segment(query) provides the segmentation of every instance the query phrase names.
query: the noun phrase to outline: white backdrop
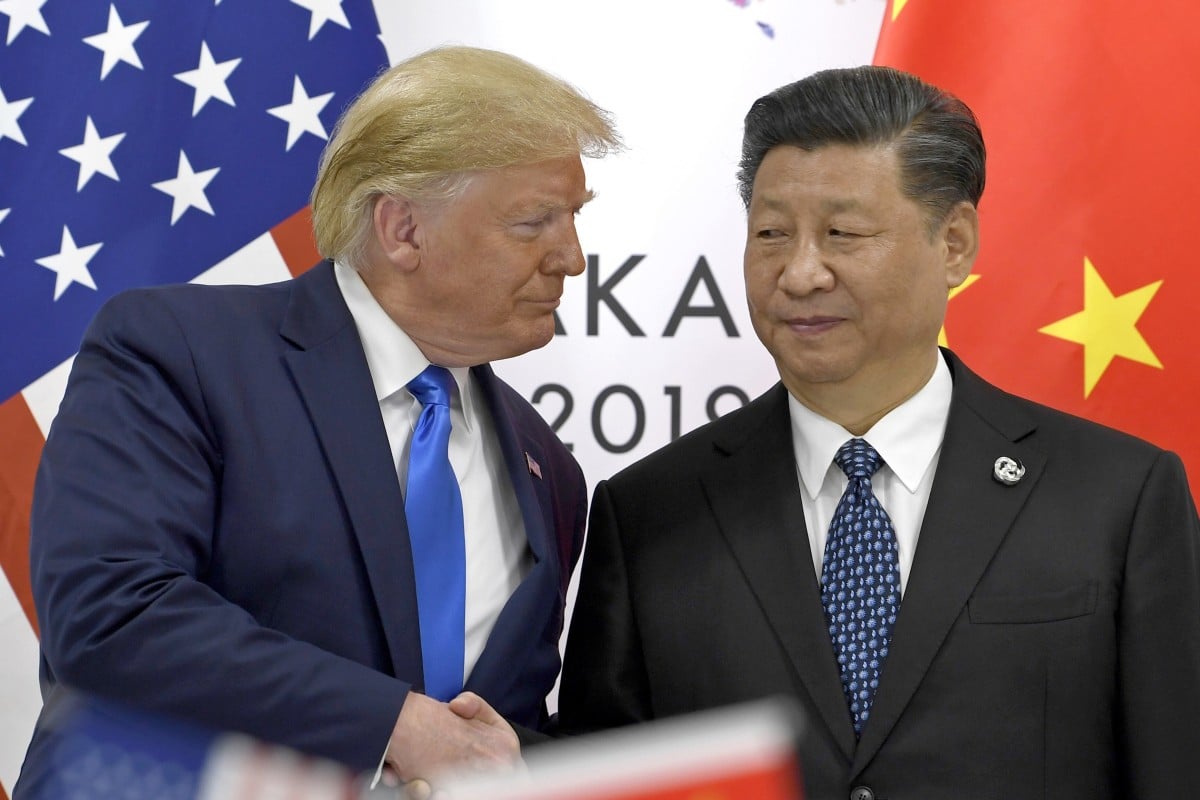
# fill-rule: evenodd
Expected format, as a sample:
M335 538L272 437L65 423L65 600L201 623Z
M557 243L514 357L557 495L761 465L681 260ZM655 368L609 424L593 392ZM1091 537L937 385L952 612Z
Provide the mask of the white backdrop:
M750 328L742 290L741 263L745 216L734 183L743 115L756 97L822 68L870 63L885 6L884 0L615 0L591 3L556 0L451 0L414 6L386 1L375 3L392 63L431 47L451 43L494 48L515 54L569 81L614 115L628 150L614 157L585 163L589 184L599 196L579 217L580 240L589 259L589 272L568 282L559 313L564 332L546 348L496 365L497 371L535 404L573 448L593 489L596 482L709 419L709 408L724 414L774 383L774 366Z

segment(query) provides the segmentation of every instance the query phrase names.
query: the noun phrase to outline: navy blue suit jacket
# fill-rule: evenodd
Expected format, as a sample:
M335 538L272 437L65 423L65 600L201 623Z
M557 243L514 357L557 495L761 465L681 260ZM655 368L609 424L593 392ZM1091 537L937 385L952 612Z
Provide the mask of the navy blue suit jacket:
M423 687L413 570L399 483L357 331L327 263L292 281L261 287L164 286L121 294L104 307L85 336L38 472L32 517L32 577L42 637L43 692L50 712L63 685L224 730L237 730L367 770L377 766L408 690ZM556 679L567 581L580 549L587 498L579 465L532 407L483 365L473 371L491 412L525 525L534 566L504 608L467 685L513 722L533 728L545 721L544 699ZM35 772L46 731L41 721L24 768Z

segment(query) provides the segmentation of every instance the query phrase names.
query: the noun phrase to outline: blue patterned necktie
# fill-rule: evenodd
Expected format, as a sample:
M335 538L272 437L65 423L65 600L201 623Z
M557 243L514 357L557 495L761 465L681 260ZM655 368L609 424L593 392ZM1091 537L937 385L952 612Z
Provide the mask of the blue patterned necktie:
M445 368L431 365L406 386L423 406L411 443L407 479L405 507L415 574L425 690L426 694L447 702L461 691L463 680L465 612L465 550L462 500L457 481L448 457L451 422L449 407L453 377Z
M868 718L889 646L901 599L896 538L891 521L872 491L872 477L882 464L880 455L863 439L853 438L840 447L834 459L849 479L831 523L824 553L821 580L821 596L829 629L856 735L860 734Z

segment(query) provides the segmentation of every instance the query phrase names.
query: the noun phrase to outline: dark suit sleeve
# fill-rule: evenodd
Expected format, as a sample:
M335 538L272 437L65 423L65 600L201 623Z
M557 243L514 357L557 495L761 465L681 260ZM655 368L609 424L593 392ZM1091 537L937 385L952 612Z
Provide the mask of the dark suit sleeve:
M653 717L649 686L630 595L626 558L623 550L618 516L608 484L602 481L595 491L589 521L578 594L568 637L560 693L559 725L565 734L578 734L648 720Z
M1192 795L1200 784L1198 752L1200 717L1200 524L1182 465L1173 453L1160 454L1143 487L1130 534L1118 621L1120 733L1125 763L1126 796L1137 800Z
M84 338L62 406L49 434L37 479L32 514L31 567L44 663L53 679L76 689L189 719L219 730L237 730L366 769L375 769L408 692L407 683L269 628L204 582L213 567L215 521L219 512L223 467L220 443L206 415L205 391L237 392L238 386L201 387L186 336L166 304L138 293L119 297L102 310Z

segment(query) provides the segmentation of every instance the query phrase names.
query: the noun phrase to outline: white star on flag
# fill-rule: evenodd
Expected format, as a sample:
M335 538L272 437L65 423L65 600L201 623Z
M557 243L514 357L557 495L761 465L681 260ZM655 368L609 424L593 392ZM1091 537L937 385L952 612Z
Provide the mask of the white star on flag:
M97 243L81 247L76 246L69 229L64 225L60 253L38 259L36 263L56 273L54 301L57 301L72 283L79 283L94 290L97 288L88 269L88 263L102 247L104 243Z
M124 62L143 70L142 64L133 44L148 25L148 20L125 26L114 5L110 5L108 27L105 32L85 37L84 42L100 50L104 53L101 71L101 80L105 79L117 62Z
M16 37L25 27L29 27L48 35L50 31L40 10L48 0L0 0L0 14L6 14L9 18L9 25L6 44L12 44Z
M33 101L32 97L19 100L7 101L2 88L0 88L0 141L7 137L23 145L28 145L18 122L19 118Z
M188 208L196 208L214 216L214 212L205 194L205 189L221 168L212 168L198 173L194 172L185 153L181 149L177 177L152 184L153 188L172 196L173 202L171 223L173 226Z
M288 123L288 132L285 150L290 150L303 133L308 132L324 140L329 137L318 115L335 94L333 92L313 97L308 96L299 77L295 75L293 91L292 103L268 109L268 113Z
M217 63L213 58L206 42L202 42L199 65L196 69L175 74L174 77L195 89L195 94L192 113L194 118L210 99L217 99L232 107L236 105L226 83L231 74L243 60L239 58Z
M77 187L77 192L82 190L92 176L98 173L119 181L119 177L111 160L111 155L116 146L125 138L125 133L119 133L106 137L100 137L90 116L86 120L86 125L83 143L58 151L63 155L77 162L80 166Z
M333 22L349 30L350 24L342 5L342 0L291 0L292 3L305 9L311 13L309 33L309 41L313 39L326 22Z
M0 209L0 223L7 217L11 210L12 209ZM0 256L4 255L3 247L0 247Z

